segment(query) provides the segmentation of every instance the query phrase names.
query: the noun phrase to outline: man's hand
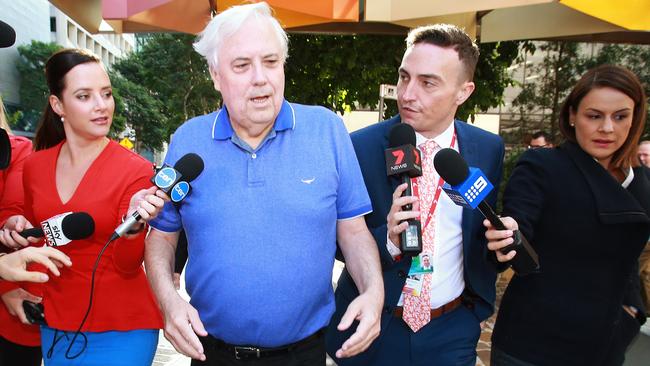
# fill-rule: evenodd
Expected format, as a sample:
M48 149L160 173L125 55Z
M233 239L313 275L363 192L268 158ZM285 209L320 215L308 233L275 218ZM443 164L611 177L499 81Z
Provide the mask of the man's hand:
M20 321L24 324L30 325L31 323L27 320L22 304L24 300L30 301L36 303L40 303L42 299L26 291L21 288L16 289L12 290L5 293L1 296L3 302L9 313L13 316L18 317Z
M502 217L501 220L508 230L496 230L486 218L483 223L487 229L485 236L488 241L488 249L494 251L499 262L506 262L511 260L516 255L516 251L512 250L506 254L502 254L500 250L501 249L513 243L515 241L512 237L515 230L518 230L518 224L512 217Z
M622 305L623 308L625 312L627 312L631 317L636 319L638 313L638 309L635 308L635 307L627 305Z
M373 294L365 293L358 296L355 300L351 302L337 327L338 331L345 331L351 326L354 320L359 321L356 331L342 345L340 349L336 351L336 358L345 358L354 356L364 351L369 347L373 340L377 338L380 332L381 309L383 304L383 298Z
M404 183L397 187L393 194L393 202L387 217L387 229L390 241L396 245L400 245L400 234L408 228L408 224L405 220L418 218L420 217L419 206L419 201L417 197L413 196L408 196L402 197L403 192L407 189L408 185ZM412 204L412 211L403 211L402 207L408 204Z
M48 275L44 273L27 271L27 264L31 262L39 263L43 265L56 276L61 276L58 268L72 265L70 258L62 252L52 247L28 247L0 257L0 278L9 281L45 282L49 279Z
M199 317L197 310L177 295L172 297L162 306L165 322L164 334L177 351L191 358L203 361L206 359L203 347L197 336L207 336L208 334L203 325Z

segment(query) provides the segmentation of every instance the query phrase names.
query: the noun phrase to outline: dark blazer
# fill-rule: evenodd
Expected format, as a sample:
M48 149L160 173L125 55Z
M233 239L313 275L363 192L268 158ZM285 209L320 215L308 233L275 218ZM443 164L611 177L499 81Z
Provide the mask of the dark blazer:
M365 217L368 226L378 245L383 273L385 292L384 309L381 320L382 330L389 322L394 320L393 311L398 302L411 262L411 257L406 257L396 263L386 249L387 229L386 218L392 204L392 194L399 183L398 179L386 176L385 157L384 153L388 145L388 136L391 127L401 121L398 115L389 120L370 126L351 134L353 144L372 203L373 211ZM477 210L463 209L462 218L464 264L464 276L467 293L479 322L492 315L495 296L496 263L488 252L484 235L483 218ZM470 166L480 168L497 188L500 183L504 151L504 147L500 137L463 122L456 120L455 125L459 150L461 154ZM336 327L350 302L359 294L349 273L345 269L339 280L336 292L336 311L330 323L326 337L328 352L331 356L354 331L339 332ZM349 360L346 364L364 364L364 359L370 355L383 336L383 332L368 351ZM498 188L489 195L487 200L491 205L495 205Z
M504 194L504 215L512 216L539 255L541 269L539 273L512 279L503 297L493 334L493 345L514 357L538 365L607 365L612 357L607 354L621 319L621 307L625 291L630 288L629 279L634 276L635 264L650 234L650 182L642 168L634 168L634 179L626 189L575 143L564 143L559 148L531 150L524 153L513 172Z

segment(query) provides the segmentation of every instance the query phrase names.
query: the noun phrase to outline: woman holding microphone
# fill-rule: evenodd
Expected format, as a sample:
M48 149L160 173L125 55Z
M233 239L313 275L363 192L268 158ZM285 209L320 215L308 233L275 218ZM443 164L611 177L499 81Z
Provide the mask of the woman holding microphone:
M499 261L506 262L515 256L516 252L501 253L500 249L512 243L512 230L520 229L539 255L540 269L538 273L513 278L504 294L492 337L492 365L614 365L623 363L624 349L618 334L632 322L638 327L635 310L624 305L624 298L636 273L636 263L650 233L650 181L635 156L637 144L644 128L646 115L646 98L643 87L633 73L623 67L604 65L588 71L577 83L563 104L558 125L566 141L557 148L528 150L517 163L504 194L503 222L510 230L497 231L486 222L489 249L495 251Z
M24 246L29 243L17 233L24 228L65 212L87 212L95 221L95 231L90 237L58 247L73 261L71 268L61 268L61 276L54 278L35 291L42 295L46 325L41 325L41 341L45 365L112 365L147 366L152 363L162 322L158 307L148 285L142 265L144 250L144 223L140 222L135 228L109 245L107 241L117 226L136 210L145 221L156 215L168 197L149 182L153 173L151 164L136 154L127 150L107 137L111 126L115 104L108 75L98 58L81 50L67 49L54 54L46 63L46 78L50 93L48 105L37 130L34 143L36 150L24 163L25 214L8 218L1 240L7 244Z

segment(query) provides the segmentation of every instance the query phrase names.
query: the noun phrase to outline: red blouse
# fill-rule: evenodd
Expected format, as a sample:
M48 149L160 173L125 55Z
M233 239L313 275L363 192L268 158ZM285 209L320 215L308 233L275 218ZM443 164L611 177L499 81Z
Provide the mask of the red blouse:
M58 248L72 258L72 267L61 269L61 277L50 276L50 280L41 286L46 319L50 327L71 331L76 330L83 318L88 304L92 269L98 254L126 213L130 199L136 191L153 186L149 180L153 174L153 164L111 140L88 169L68 202L62 202L57 191L55 181L56 162L63 142L52 148L33 153L26 161L24 169L25 217L34 225L55 215L67 212L87 212L95 220L95 232L89 239L74 241ZM144 253L144 233L133 239L118 239L109 245L102 257L96 273L94 294L91 312L82 330L95 332L113 330L160 329L163 324L159 309L148 283L142 265ZM35 288L32 293L39 295L39 289ZM33 287L26 285L27 290Z

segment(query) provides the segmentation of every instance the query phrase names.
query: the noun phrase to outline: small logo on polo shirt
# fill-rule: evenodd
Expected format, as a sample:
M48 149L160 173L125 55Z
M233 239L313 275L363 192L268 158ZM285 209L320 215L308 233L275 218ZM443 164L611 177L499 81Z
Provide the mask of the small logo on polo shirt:
M310 184L314 182L315 180L315 176L314 178L308 179L301 179L301 182L306 184Z

